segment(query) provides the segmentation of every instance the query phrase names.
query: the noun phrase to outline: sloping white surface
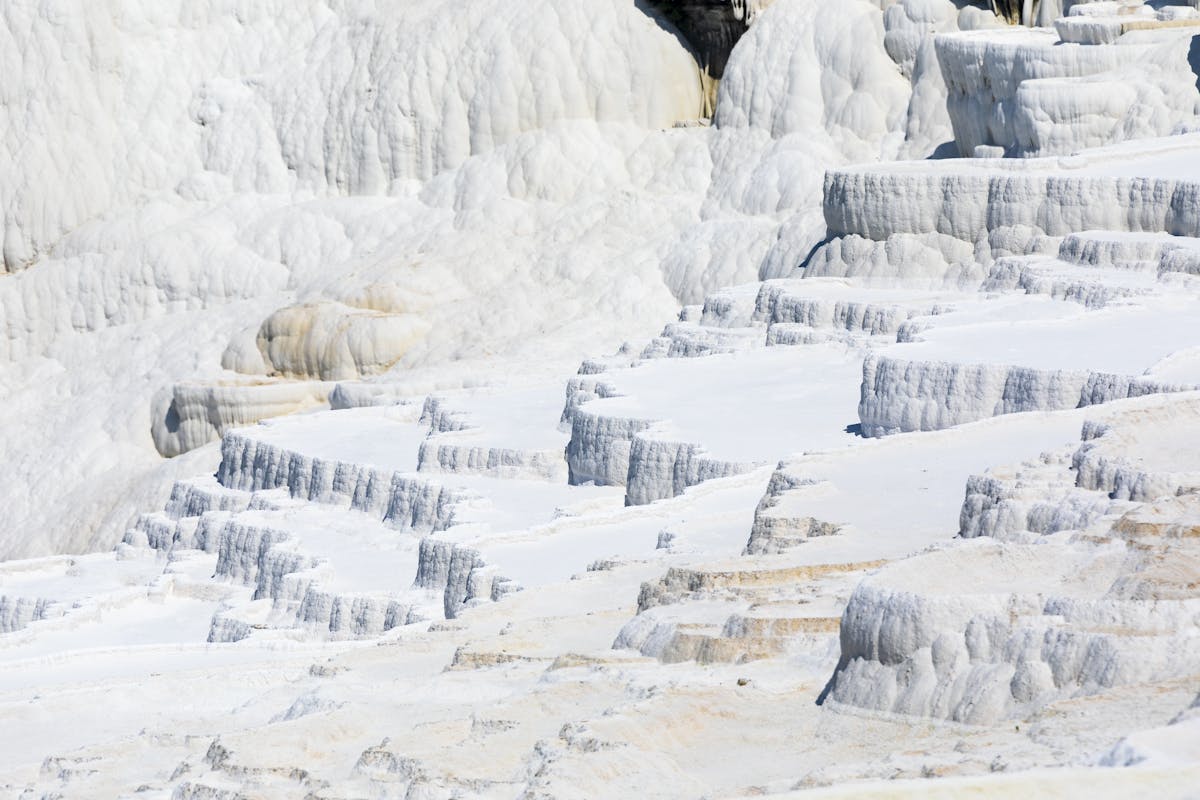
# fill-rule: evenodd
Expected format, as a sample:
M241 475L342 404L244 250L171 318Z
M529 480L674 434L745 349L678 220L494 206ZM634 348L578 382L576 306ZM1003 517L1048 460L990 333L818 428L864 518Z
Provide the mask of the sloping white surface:
M1052 45L1045 31L997 30L988 12L946 0L719 2L708 10L755 20L726 69L713 125L695 125L704 86L685 46L632 0L338 0L326 3L14 3L0 11L0 166L5 274L0 276L1 556L109 550L0 564L0 795L81 796L561 797L774 795L815 788L843 794L1187 793L1195 782L1195 395L1164 393L1200 379L1196 326L1197 134L1137 141L1052 159L878 161L947 153L965 121L1013 152L1060 152L1187 127L1195 87L1176 33L1134 32L1107 46ZM963 59L939 64L941 33Z

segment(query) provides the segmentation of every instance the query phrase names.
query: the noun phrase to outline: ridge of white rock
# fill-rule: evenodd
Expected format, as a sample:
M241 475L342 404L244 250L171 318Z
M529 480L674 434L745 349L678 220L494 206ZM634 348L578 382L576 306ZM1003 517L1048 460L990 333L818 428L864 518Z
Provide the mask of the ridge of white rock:
M925 164L913 162L835 170L826 177L825 214L830 233L837 238L818 253L807 269L814 275L877 275L883 281L971 284L983 276L978 270L1000 255L1020 255L1057 249L1063 236L1092 230L1170 234L1195 238L1196 175L1188 168L1197 140L1191 134L1115 145L1064 158L947 160ZM902 263L916 253L922 254L916 263Z
M1024 320L1011 314L1006 322L990 323L984 314L964 312L939 315L912 333L912 340L883 349L865 361L859 412L864 434L874 436L909 430L930 430L996 414L1086 406L1154 393L1185 390L1200 385L1200 375L1183 365L1159 376L1160 361L1165 369L1174 350L1193 346L1186 337L1175 338L1193 312L1194 301L1186 295L1158 295L1087 313L1072 303L1029 302ZM1059 344L1050 352L1043 345L1052 336ZM1166 334L1171 344L1158 345ZM955 323L970 318L966 327ZM1001 312L1003 303L991 304Z

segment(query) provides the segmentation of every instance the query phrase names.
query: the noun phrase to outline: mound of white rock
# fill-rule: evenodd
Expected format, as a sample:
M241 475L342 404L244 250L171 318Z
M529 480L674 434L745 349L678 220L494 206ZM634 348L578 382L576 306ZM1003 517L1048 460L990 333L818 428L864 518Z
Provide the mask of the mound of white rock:
M881 711L984 724L1026 716L1050 702L1143 682L1164 681L1193 674L1200 659L1200 605L1193 577L1200 564L1197 534L1200 511L1194 435L1200 404L1193 395L1147 399L1111 412L1084 428L1084 441L1071 460L1050 457L1039 464L970 483L962 515L963 534L974 537L889 566L859 585L846 608L841 627L842 659L824 694L826 701Z

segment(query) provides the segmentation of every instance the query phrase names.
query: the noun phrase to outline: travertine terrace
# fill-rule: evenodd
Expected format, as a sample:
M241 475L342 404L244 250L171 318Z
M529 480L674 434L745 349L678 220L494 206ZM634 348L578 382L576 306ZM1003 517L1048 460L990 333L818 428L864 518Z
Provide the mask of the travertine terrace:
M0 797L350 800L354 798L1195 797L1200 764L1200 9L1185 3L927 0L106 0L11 0L0 8L0 200L4 207L0 277L0 456Z

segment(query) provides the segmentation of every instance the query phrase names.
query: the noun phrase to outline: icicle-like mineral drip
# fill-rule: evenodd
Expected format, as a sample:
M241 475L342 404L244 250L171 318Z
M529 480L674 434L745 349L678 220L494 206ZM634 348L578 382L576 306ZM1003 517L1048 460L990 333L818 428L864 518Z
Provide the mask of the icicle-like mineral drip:
M734 17L748 26L752 24L756 18L774 0L731 0Z

